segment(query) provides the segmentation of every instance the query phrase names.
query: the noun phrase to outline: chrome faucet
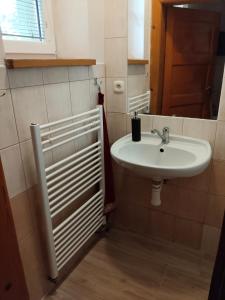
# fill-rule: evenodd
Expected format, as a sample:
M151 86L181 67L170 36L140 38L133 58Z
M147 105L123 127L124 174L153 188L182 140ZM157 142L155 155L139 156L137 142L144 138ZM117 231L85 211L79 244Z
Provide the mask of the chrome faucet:
M164 127L162 131L162 134L159 130L155 129L151 130L151 133L156 134L162 139L162 144L168 144L170 142L169 133L169 127Z

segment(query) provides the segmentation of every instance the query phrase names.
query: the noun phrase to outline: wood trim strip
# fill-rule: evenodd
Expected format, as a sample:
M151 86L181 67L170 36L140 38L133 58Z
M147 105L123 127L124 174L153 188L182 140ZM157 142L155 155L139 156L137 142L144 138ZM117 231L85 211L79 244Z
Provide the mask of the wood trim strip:
M145 59L128 59L128 65L145 65L149 64L149 60Z
M71 66L89 66L96 65L96 60L94 59L5 59L6 66L8 69L25 68L33 68L50 67Z

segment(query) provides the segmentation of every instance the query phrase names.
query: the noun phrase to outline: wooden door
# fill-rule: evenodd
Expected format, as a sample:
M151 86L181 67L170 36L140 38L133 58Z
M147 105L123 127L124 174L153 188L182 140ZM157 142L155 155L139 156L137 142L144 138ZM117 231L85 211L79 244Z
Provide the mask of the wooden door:
M0 300L27 300L29 299L23 271L20 257L19 252L15 230L8 197L7 193L4 179L2 166L0 160Z
M219 13L206 11L170 7L167 11L166 45L165 58L164 83L163 91L162 115L173 115L187 117L208 118L210 115L210 98L213 75L213 69L218 40L220 17Z

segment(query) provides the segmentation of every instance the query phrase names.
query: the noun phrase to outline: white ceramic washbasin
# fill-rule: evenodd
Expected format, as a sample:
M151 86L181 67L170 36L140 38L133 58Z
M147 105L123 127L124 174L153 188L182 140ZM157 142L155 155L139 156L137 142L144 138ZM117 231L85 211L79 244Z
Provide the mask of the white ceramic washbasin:
M151 133L142 133L142 138L140 142L132 142L131 134L120 139L113 144L111 148L111 154L117 163L124 167L129 169L142 176L151 178L168 179L178 177L191 177L202 173L209 165L212 153L210 144L204 140L191 138L183 136L171 135L169 144L165 145L161 145L161 138Z

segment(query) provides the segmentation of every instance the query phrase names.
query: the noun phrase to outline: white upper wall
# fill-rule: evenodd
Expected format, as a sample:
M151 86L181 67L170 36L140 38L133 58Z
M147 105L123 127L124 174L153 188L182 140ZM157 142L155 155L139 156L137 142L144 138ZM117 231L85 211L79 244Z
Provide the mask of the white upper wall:
M149 38L150 32L149 34L150 26L150 0L128 0L128 58L137 58L141 59L149 57L149 51L150 43Z
M88 0L88 5L89 27L89 31L90 53L91 57L92 57L96 58L98 63L104 63L104 4L105 0Z
M1 31L0 32L0 66L4 66L4 62L5 54L3 42Z
M144 58L145 47L144 43L145 37L145 0L129 0L128 3L128 57L131 58L140 58L140 59Z
M88 5L87 0L53 0L53 11L56 43L57 56L61 58L73 58L77 57L82 58L86 58L90 57L89 31L88 16Z
M151 33L152 15L152 0L145 0L145 43L145 58L150 60L150 56L151 42Z
M57 53L57 56L61 58L96 58L98 63L104 63L104 0L54 0L53 2L55 33Z

